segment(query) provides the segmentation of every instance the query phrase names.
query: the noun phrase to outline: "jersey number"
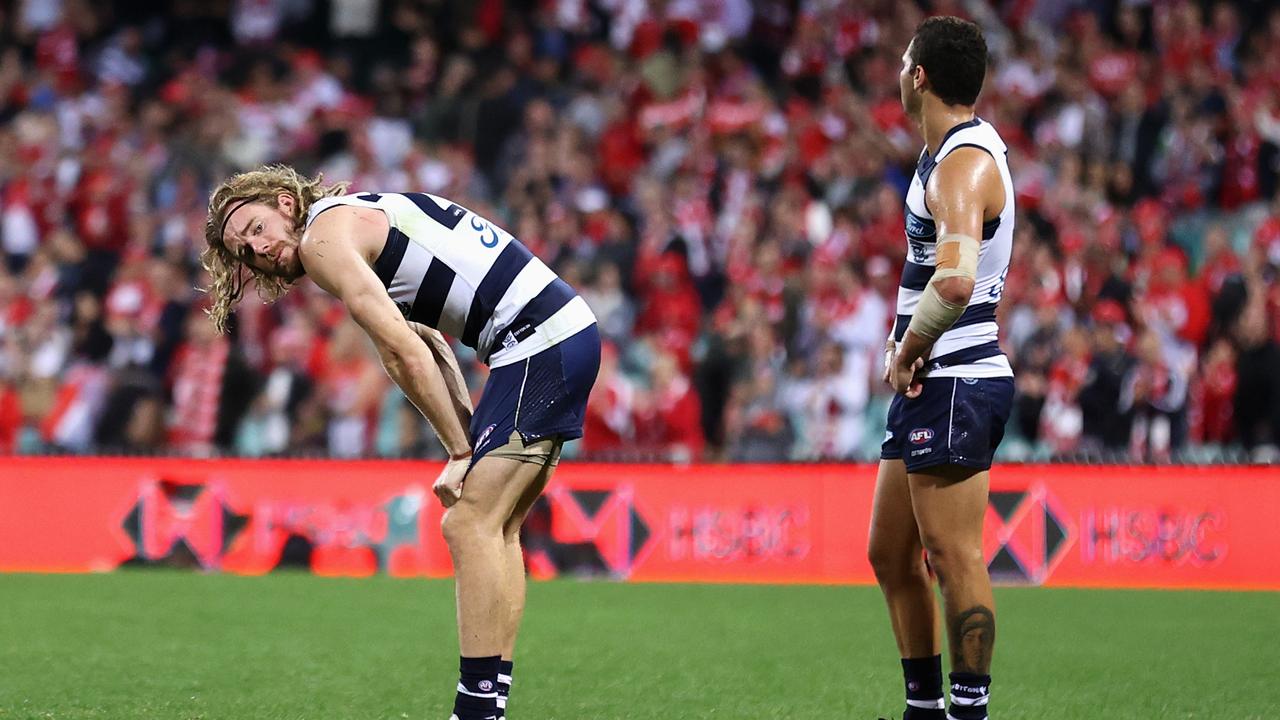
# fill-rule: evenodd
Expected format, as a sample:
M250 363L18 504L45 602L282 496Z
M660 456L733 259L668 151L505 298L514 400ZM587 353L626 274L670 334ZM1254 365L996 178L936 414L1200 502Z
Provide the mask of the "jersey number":
M470 223L471 227L475 230L479 232L479 237L483 246L487 248L493 248L497 246L499 242L497 230L489 224L473 214ZM489 238L484 237L486 231L491 234Z
M442 208L430 197L423 193L402 193L427 215L446 228L454 230L468 211L459 205L452 204L447 208ZM487 248L494 248L500 243L496 228L472 213L470 221L470 226L479 233L479 238L483 246Z

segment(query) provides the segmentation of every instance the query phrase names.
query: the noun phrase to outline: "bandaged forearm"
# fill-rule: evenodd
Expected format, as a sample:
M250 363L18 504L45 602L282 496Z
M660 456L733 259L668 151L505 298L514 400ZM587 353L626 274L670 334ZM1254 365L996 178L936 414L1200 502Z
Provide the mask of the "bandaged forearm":
M962 304L953 304L948 302L939 295L932 281L923 292L908 327L913 333L929 340L935 340L954 324L963 313L966 306Z
M938 284L952 277L965 277L972 283L976 277L979 249L978 241L969 236L950 232L940 238L936 246L936 270L925 288L914 312L909 327L913 333L930 340L935 340L954 324L964 312L967 303L952 303L941 296L937 289Z

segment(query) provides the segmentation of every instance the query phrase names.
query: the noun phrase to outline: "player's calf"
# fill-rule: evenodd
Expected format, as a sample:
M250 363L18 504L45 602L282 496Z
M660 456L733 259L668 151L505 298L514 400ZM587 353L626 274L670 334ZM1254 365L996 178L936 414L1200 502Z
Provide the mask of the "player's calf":
M989 674L995 639L995 620L989 574L982 557L980 548L932 538L926 533L923 540L927 549L930 565L938 578L942 591L951 663L949 720L985 720L988 716L989 689L991 681Z
M952 554L930 551L929 560L941 587L953 671L980 674L989 672L995 638L995 625L991 587L986 567L979 555L975 558L956 557ZM974 555L980 551L956 553L960 555Z
M898 636L899 648L907 657L901 659L907 703L901 720L945 720L945 707L942 680L942 659L940 654L929 655L934 639L934 622L930 619L933 606L932 580L917 547L910 554L898 549L875 547L873 542L870 558L877 580L885 596ZM915 617L910 625L897 617L903 614Z
M460 669L453 714L459 720L494 720L501 717L499 679L502 648L509 603L503 581L504 561L501 521L472 501L458 503L447 512L442 523L442 531L454 562L458 590Z
M995 637L995 617L989 602L959 601L959 597L973 595L990 595L989 580L984 566L980 572L957 572L948 579L947 569L937 571L942 585L952 670L950 674L950 709L947 720L986 720L988 713L989 690L991 682L990 669Z
M951 708L948 716L956 720L986 720L991 680L989 671L995 636L995 621L992 609L978 603L957 612L948 608L947 615L948 635L951 643L952 671L949 676L950 684Z

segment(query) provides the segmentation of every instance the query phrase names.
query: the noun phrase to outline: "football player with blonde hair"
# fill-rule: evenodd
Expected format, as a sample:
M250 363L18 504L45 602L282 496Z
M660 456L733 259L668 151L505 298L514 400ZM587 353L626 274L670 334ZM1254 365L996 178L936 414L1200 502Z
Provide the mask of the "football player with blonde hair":
M433 488L446 510L442 528L455 568L460 666L452 716L458 720L491 720L504 717L511 680L515 642L524 609L525 577L519 533L523 520L557 466L563 441L581 437L587 399L599 367L600 340L593 314L576 292L515 238L489 220L449 200L418 192L346 194L346 186L308 178L285 166L270 166L233 176L216 189L210 201L203 262L212 277L210 319L221 332L228 329L231 312L252 280L263 300L275 300L305 277L341 301L373 342L387 372L432 425L450 457ZM458 339L490 367L490 375L475 409L446 334Z

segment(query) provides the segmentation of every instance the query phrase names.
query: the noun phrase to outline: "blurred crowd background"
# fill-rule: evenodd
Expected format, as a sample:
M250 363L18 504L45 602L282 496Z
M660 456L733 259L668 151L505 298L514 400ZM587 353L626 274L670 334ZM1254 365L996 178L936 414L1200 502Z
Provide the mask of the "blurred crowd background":
M1002 343L1017 372L1018 397L1002 459L1274 460L1280 440L1280 196L1280 12L1267 2L1005 0L1001 2L866 0L5 0L0 12L0 451L431 457L440 452L428 428L384 375L369 344L336 303L305 281L275 306L247 298L228 337L217 337L203 314L198 256L209 191L229 173L279 160L368 191L425 191L445 196L501 223L581 291L598 316L607 347L579 456L604 459L815 460L877 457L889 392L879 379L899 271L905 258L903 197L923 142L901 112L897 79L906 42L926 14L959 14L984 27L992 59L979 109L1009 143L1018 212L1014 255L1000 312ZM460 352L476 390L485 369Z

